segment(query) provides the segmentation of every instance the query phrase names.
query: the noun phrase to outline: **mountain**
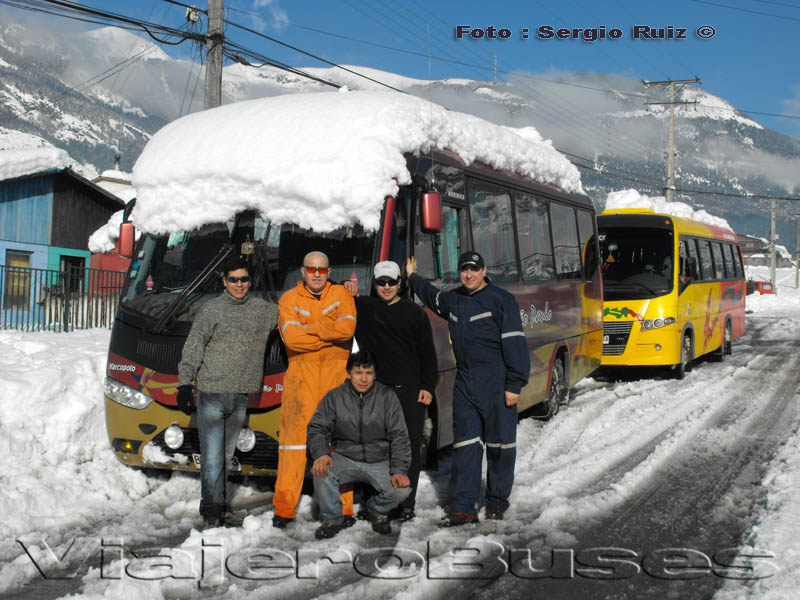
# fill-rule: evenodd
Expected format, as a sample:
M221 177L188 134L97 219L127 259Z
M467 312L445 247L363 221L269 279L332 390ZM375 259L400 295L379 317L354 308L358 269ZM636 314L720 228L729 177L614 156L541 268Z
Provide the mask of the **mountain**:
M82 33L54 33L7 20L0 27L0 145L10 131L33 135L65 150L88 170L111 168L116 150L122 154L120 170L129 171L150 136L167 122L202 107L202 71L192 60L171 58L154 43L121 29L105 27ZM517 73L500 82L453 79L425 81L361 67L345 67L375 80L456 110L473 114L496 123L517 128L532 126L581 166L584 189L601 209L608 192L632 187L647 195L663 195L669 120L668 92L665 86L647 86L637 80L607 74L559 74L546 78ZM769 202L723 194L788 196L800 193L800 140L767 128L701 88L691 84L678 91L675 109L675 177L677 190L712 191L716 194L675 193L677 199L725 218L738 232L767 237L769 229ZM223 103L273 95L330 91L326 85L275 68L232 64L223 70ZM355 89L377 89L385 86L337 68L305 68L311 75ZM778 219L781 242L793 248L796 224L788 217L798 211L791 202L780 202Z

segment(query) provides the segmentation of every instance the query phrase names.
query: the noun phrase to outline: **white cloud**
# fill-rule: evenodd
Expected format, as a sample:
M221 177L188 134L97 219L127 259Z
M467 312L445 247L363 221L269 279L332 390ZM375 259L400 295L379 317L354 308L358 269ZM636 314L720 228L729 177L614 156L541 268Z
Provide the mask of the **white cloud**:
M782 114L796 116L800 115L800 86L792 86L792 90L795 95L793 98L782 100L781 103L784 109ZM793 122L790 125L794 131L794 135L800 135L800 120L789 120Z
M267 28L277 30L282 30L287 27L290 21L287 14L279 5L278 0L253 0L253 8L258 11L265 9L268 17L265 19L255 15L250 15L256 27L262 31Z

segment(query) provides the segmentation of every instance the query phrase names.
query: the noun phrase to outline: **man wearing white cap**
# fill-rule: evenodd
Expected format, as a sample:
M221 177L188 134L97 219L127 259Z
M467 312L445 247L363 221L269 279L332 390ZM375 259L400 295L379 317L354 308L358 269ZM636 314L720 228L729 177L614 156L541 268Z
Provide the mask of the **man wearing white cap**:
M376 358L377 380L395 391L400 400L412 448L412 461L408 473L412 488L411 494L389 515L393 520L406 521L414 518L415 500L421 465L421 451L426 406L431 403L437 379L438 367L430 322L423 309L411 301L398 296L401 281L399 265L391 261L383 261L376 264L373 271L375 296L359 297L356 283L346 282L345 287L356 296L357 322L355 336L359 349L370 351Z

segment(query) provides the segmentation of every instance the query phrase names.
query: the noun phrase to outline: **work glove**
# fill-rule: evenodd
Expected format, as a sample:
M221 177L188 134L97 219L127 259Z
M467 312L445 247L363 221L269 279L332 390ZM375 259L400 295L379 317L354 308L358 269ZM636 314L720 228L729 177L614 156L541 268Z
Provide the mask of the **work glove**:
M195 404L193 393L193 386L190 384L179 385L176 400L178 408L187 415L191 415L192 411L194 410Z

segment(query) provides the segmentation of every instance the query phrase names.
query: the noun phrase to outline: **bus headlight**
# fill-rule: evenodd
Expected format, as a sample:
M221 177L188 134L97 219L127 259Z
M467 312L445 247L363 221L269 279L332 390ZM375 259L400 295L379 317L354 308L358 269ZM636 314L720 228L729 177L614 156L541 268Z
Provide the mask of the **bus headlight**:
M184 439L184 434L182 429L177 424L173 423L164 431L164 441L168 448L174 450L182 446Z
M644 331L659 328L673 324L676 322L675 318L670 317L666 318L648 319L643 321L641 329Z
M152 403L152 398L128 386L106 376L104 383L104 389L105 393L111 400L127 407L139 410L146 408Z
M239 434L236 446L238 450L244 453L250 452L255 447L256 441L256 436L254 431L249 428L242 428L239 433Z

